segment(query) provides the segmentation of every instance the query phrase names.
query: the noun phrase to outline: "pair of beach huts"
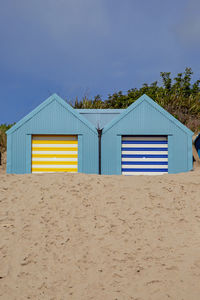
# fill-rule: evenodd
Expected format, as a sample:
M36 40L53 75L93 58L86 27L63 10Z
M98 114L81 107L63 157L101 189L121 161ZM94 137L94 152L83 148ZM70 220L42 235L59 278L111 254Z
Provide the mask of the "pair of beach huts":
M16 124L7 132L7 173L63 172L75 172L95 174L115 174L134 175L145 174L152 175L185 172L191 170L193 166L192 155L192 132L145 94L126 109L74 109L61 98L58 95L54 94Z

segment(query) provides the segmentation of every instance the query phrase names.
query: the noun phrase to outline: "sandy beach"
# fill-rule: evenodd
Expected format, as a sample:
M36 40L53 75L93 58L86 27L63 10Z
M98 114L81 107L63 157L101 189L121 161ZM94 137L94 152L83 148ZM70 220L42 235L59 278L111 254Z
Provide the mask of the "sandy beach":
M41 299L58 300L72 299L77 300L119 300L123 299L144 300L163 300L167 299L182 300L200 300L200 167L189 173L174 175L152 176L106 176L75 174L39 174L17 175L6 174L4 166L0 168L0 299L7 300Z

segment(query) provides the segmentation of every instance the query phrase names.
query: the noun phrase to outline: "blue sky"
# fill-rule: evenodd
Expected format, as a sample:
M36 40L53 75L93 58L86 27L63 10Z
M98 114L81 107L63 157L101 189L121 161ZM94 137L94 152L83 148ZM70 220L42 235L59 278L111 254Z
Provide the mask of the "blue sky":
M57 93L68 101L85 95L92 97L99 94L105 99L109 93L121 90L125 92L130 88L139 87L144 83L150 83L160 78L160 72L170 72L174 75L184 71L185 67L191 67L194 72L194 80L199 79L200 61L200 20L199 16L200 6L200 0L171 0L165 1L153 0L36 0L0 0L0 90L1 94L0 123L10 123L18 121L53 93Z

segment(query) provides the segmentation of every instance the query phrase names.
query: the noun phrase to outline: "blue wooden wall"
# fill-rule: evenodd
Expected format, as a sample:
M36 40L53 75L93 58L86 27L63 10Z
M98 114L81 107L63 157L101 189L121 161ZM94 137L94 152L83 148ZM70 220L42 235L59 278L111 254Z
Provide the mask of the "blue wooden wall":
M98 136L95 127L82 117L77 113L63 100L56 95L53 95L27 116L19 122L7 132L7 139L8 143L7 148L7 173L31 173L31 136L34 134L61 134L78 135L78 171L85 173L98 173Z
M33 134L65 134L78 135L78 172L98 174L98 135L95 126L70 106L62 99L55 94L45 101L33 111L14 126L7 132L7 173L31 173L31 138ZM101 167L102 174L121 174L121 137L124 135L164 135L168 136L168 165L169 173L176 173L188 171L192 169L192 132L168 113L152 100L148 96L144 95L133 104L122 112L105 126L103 130L101 150L102 148L102 169Z
M121 139L122 135L168 135L168 167L169 173L176 173L188 171L192 169L192 137L193 133L187 128L163 109L146 95L144 95L127 109L118 117L104 128L102 138L102 174L121 174Z

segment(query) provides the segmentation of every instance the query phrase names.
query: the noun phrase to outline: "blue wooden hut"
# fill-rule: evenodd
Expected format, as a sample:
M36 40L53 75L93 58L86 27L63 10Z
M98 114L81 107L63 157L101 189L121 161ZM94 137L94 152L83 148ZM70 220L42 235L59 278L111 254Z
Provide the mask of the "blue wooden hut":
M146 174L150 175L155 174L175 173L188 171L192 169L192 132L152 100L148 96L144 95L126 109L74 109L58 96L54 94L46 100L34 110L15 125L11 129L7 131L7 173L66 172L78 172L100 174L117 174L132 175Z
M195 147L197 151L199 157L200 159L200 133L199 133L194 142Z
M98 173L98 134L95 126L64 101L59 95L54 94L16 124L7 132L7 173L64 172Z
M192 138L193 132L186 127L160 106L147 96L143 95L114 119L105 126L102 133L102 164L101 166L102 174L126 174L124 175L146 174L150 175L157 174L173 173L186 172L192 169L193 165L192 158Z

